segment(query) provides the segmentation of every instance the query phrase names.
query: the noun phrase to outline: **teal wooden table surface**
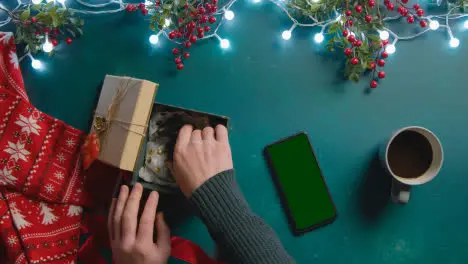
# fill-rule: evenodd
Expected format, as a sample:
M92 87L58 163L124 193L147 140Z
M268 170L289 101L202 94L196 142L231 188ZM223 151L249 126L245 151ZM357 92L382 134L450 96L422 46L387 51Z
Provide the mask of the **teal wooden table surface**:
M275 229L288 252L300 263L468 263L468 212L466 204L468 200L468 142L465 137L468 129L468 91L466 82L468 51L468 32L455 31L461 42L460 48L450 50L445 31L432 32L411 42L398 42L396 53L389 58L385 67L387 77L377 89L367 92L368 80L357 84L342 80L339 70L343 62L325 51L325 47L313 43L313 32L298 29L290 41L284 42L279 35L289 27L286 17L270 3L256 5L240 2L233 6L236 18L221 28L220 34L230 39L231 50L221 50L217 40L208 40L194 46L182 72L175 69L170 52L173 46L162 40L155 48L148 43L150 32L146 22L139 15L123 13L86 18L85 35L66 48L59 47L54 58L41 57L47 67L41 72L33 70L26 59L21 65L28 93L38 108L81 129L87 129L96 100L98 88L105 74L124 75L151 80L161 85L155 101L230 116L232 124L230 137L238 181L253 210ZM263 146L299 131L306 131L310 137L339 214L334 224L295 238L290 231L262 153ZM395 130L407 125L422 125L432 130L439 136L445 151L445 161L439 176L428 184L414 188L409 204L404 206L386 204L386 193L379 188L386 180L377 169L378 163L375 159L378 146ZM214 245L200 219L192 218L172 232L198 243L209 252L214 252Z

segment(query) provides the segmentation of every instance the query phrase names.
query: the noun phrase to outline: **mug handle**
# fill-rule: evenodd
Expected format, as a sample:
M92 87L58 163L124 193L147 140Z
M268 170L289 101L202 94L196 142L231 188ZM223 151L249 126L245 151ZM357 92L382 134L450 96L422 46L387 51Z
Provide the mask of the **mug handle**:
M400 182L395 179L392 179L391 196L392 200L394 203L403 204L407 204L409 200L410 196L410 192L411 186L409 185L404 184Z

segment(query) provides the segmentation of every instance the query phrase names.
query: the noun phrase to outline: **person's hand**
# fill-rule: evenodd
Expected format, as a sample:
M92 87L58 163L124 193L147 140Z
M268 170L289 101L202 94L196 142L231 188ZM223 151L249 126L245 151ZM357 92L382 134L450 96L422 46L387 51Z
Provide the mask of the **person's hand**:
M171 168L176 180L184 194L188 197L200 186L206 181L217 174L223 171L228 170L233 168L232 156L229 144L227 128L221 125L216 126L216 130L208 126L202 130L195 130L189 125L184 125L179 132L175 147L173 161Z
M149 196L138 224L137 216L143 189L141 184L136 184L129 195L129 187L124 185L121 187L119 197L113 199L108 220L108 229L112 248L114 264L163 264L167 263L171 251L170 232L161 213L158 214L156 219L156 212L159 196L157 192L153 191ZM153 240L153 232L156 224L157 238L156 244Z

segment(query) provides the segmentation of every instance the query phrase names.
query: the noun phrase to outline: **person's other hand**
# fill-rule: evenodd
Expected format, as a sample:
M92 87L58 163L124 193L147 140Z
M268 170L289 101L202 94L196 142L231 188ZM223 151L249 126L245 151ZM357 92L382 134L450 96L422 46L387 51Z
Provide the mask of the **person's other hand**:
M232 157L228 137L228 133L226 127L218 125L215 130L211 127L207 127L202 130L195 130L189 125L184 125L179 132L175 147L173 161L171 168L176 180L184 194L188 197L200 186L206 181L217 174L223 171L228 170L233 168Z
M129 187L124 185L121 187L119 197L113 199L108 220L108 228L112 249L114 263L119 264L163 264L167 263L171 251L170 232L161 213L156 216L156 212L159 196L157 192L153 191L149 196L138 224L138 218L137 220L140 201L143 189L141 184L136 184L129 195ZM153 240L153 232L156 224L157 238L156 244Z

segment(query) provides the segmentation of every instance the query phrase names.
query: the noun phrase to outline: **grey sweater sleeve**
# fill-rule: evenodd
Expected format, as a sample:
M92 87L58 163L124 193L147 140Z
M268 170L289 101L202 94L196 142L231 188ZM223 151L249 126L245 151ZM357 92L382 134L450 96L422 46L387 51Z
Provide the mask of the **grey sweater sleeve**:
M285 250L273 230L260 218L252 213L237 184L233 170L228 170L220 173L210 179L193 192L189 200L195 208L220 250L223 257L229 263L256 264L295 263Z

